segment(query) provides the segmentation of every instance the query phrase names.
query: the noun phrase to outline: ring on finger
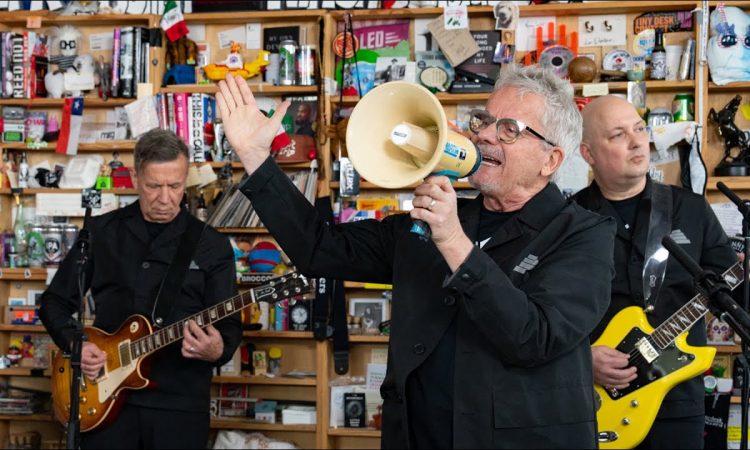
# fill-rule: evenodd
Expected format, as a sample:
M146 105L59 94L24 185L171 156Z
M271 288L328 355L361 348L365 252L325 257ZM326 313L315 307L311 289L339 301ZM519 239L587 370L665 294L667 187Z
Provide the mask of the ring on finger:
M188 348L188 351L191 353L195 352L195 348L191 346L191 347Z
M426 209L430 210L434 207L437 202L433 197L430 202Z

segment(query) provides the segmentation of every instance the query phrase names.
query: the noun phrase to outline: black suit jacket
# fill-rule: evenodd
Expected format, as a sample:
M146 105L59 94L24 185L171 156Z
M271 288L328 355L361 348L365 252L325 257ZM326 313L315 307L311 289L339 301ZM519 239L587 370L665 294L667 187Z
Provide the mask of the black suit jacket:
M412 219L406 214L391 216L380 222L370 220L334 226L319 219L316 212L270 158L241 186L264 222L300 271L313 275L393 284L392 320L387 375L380 392L384 398L382 446L406 448L410 445L407 406L409 395L405 388L408 375L430 355L453 320L457 320L454 380L453 439L446 447L495 448L596 447L596 427L589 334L601 318L608 304L613 267L611 255L615 229L614 222L566 202L555 185L549 185L498 231L482 249L475 248L458 271L452 274L433 242L425 242L409 231ZM475 239L482 201L481 197L459 211L465 233Z
M122 323L132 314L141 314L150 319L158 290L189 221L198 221L184 209L152 242L137 201L132 205L91 219L89 226L91 233L91 249L87 280L96 308L94 326L110 333L117 331ZM130 392L127 402L155 408L208 412L210 383L213 363L183 358L181 354L181 340L162 349L153 355L149 377L155 388ZM174 323L236 294L235 268L232 250L227 238L210 227L206 227L199 242L181 289L175 300L171 313L165 320L166 324ZM51 337L60 348L68 349L73 333L69 318L77 310L79 303L76 272L77 251L71 251L63 261L49 287L43 295L40 316ZM234 315L215 323L224 340L224 352L217 364L222 364L231 358L241 338L241 327L239 317Z

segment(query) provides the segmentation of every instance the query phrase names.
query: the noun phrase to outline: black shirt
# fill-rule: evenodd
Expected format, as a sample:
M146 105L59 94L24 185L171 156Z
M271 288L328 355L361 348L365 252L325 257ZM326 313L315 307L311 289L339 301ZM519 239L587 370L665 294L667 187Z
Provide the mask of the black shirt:
M625 229L632 231L635 226L638 210L638 206L643 195L643 191L637 195L627 199L616 201L609 200L616 212Z
M457 322L454 318L432 354L408 377L407 385L409 402L408 403L412 448L452 448L453 438L454 380ZM476 243L480 247L485 240L489 239L509 220L518 212L494 212L482 207L480 214ZM436 373L442 374L436 377Z

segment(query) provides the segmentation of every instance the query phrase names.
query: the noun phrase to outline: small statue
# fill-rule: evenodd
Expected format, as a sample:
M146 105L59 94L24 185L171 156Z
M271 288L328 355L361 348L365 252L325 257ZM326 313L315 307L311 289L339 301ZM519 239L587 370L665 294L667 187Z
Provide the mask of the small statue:
M716 176L743 176L750 175L750 142L747 136L736 124L734 118L739 108L741 101L741 95L736 95L727 105L717 112L712 107L708 115L708 119L717 124L719 135L723 137L724 141L724 158L718 165L715 170Z

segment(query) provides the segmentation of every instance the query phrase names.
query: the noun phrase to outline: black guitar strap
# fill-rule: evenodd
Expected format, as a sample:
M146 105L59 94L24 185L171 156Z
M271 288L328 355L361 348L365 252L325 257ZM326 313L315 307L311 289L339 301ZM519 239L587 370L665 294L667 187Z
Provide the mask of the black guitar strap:
M189 265L195 253L199 241L206 224L188 216L186 229L179 244L176 252L165 276L159 288L152 313L152 322L155 327L159 328L163 326L173 307L188 270L189 270Z
M329 278L316 278L316 297L313 303L313 334L316 340L322 341L333 337L334 368L337 374L344 374L348 372L349 360L348 331L346 316L346 302L343 281ZM333 221L333 213L329 197L322 197L317 199L315 206L320 216L328 221Z

